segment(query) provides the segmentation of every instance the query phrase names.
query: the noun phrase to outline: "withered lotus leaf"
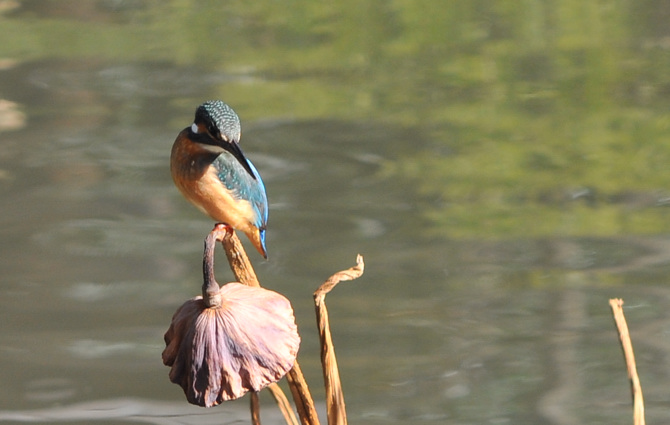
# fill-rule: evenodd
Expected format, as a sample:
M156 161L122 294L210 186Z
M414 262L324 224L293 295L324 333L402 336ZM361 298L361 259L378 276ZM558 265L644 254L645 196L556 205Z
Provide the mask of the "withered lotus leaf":
M164 336L166 347L162 355L164 364L171 367L170 380L182 387L189 403L209 407L217 405L223 401L239 398L249 391L258 391L283 377L293 367L300 341L290 301L276 292L258 287L252 287L233 282L222 286L219 292L221 304L215 307L207 307L201 295L183 304L173 316L171 325Z

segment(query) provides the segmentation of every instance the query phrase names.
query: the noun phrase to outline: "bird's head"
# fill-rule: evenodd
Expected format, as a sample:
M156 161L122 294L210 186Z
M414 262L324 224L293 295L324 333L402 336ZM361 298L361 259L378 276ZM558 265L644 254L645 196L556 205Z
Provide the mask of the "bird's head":
M241 134L241 129L239 117L230 106L219 100L205 102L196 109L194 122L191 127L191 131L195 134L202 136L199 142L223 148L228 144L239 143Z
M218 100L214 100L205 102L196 109L194 121L190 128L191 139L199 144L206 150L210 152L220 154L225 150L231 153L254 179L256 178L251 166L242 151L239 145L241 134L241 127L239 117L231 107L222 101Z

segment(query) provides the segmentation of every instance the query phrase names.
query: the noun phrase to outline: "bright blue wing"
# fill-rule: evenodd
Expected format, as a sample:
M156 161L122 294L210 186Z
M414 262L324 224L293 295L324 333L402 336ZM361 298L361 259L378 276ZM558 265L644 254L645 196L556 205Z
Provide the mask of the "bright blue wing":
M252 206L256 216L252 221L261 231L261 236L264 237L264 232L268 217L268 204L266 192L264 184L257 170L252 163L248 159L247 161L251 169L255 173L255 178L251 176L248 172L233 155L227 152L223 152L213 161L212 165L216 168L219 179L232 194L237 199L249 201Z

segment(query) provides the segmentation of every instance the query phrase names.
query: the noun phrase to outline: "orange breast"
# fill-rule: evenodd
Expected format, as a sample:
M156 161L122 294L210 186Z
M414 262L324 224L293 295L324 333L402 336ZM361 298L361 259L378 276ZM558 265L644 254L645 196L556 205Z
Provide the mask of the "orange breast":
M251 205L248 201L234 198L231 193L219 179L217 171L211 164L217 155L207 151L188 139L188 129L184 129L178 136L173 146L171 156L171 173L176 186L187 199L202 211L218 222L225 223L247 234L256 229L252 224L254 213Z

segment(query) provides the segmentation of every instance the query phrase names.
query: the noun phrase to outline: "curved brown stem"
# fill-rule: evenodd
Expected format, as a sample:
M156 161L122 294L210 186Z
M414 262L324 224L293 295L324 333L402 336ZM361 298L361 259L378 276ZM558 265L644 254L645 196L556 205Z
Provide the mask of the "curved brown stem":
M336 273L323 283L314 294L317 323L321 345L321 357L326 393L326 400L328 420L329 425L347 425L347 419L344 398L330 329L328 313L325 302L325 297L339 282L358 278L363 274L364 270L363 256L357 255L356 266Z
M258 279L241 242L232 229L228 226L221 224L217 224L212 233L219 231L224 233L217 233L217 240L221 241L225 251L232 271L237 281L249 286L261 287ZM303 425L319 425L318 417L315 406L306 382L299 366L298 360L296 359L293 367L286 376L289 383L296 407Z
M259 287L260 284L252 265L248 258L241 242L235 233L231 228L221 240L232 271L236 278L239 282L249 286Z
M634 421L634 425L645 425L644 404L642 390L640 380L637 371L633 348L628 328L623 310L623 299L610 299L609 302L618 331L622 347L627 368L628 376L630 380L633 399Z
M203 265L203 276L202 297L207 307L219 307L222 301L219 293L220 287L215 277L214 268L214 257L216 241L224 237L230 227L218 225L207 235L204 242Z
M289 402L281 388L277 383L273 383L267 387L270 392L274 398L278 406L284 417L287 424L292 425L298 425L299 423L291 406Z

